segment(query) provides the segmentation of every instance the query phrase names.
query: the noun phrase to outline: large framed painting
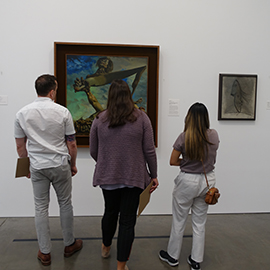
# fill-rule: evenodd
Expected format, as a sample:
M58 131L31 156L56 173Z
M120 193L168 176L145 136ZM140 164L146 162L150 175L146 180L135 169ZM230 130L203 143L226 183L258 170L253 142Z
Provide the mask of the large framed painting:
M218 120L256 120L256 106L257 84L257 75L231 74L219 74L219 95L218 116Z
M62 105L68 108L72 115L76 132L77 145L80 147L89 147L89 134L93 120L99 112L106 109L108 92L109 86L114 79L122 79L126 81L131 89L134 106L146 112L151 120L154 132L155 145L157 146L158 87L159 65L159 46L106 44L71 43L61 42L54 42L55 74L58 80L57 102Z

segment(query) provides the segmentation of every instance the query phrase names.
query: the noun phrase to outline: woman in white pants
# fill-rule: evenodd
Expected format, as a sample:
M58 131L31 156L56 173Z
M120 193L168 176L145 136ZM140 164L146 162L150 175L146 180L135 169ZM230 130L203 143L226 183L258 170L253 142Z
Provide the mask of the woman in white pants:
M166 262L171 266L176 266L179 264L178 260L180 255L184 231L189 212L191 209L192 218L193 238L191 254L187 260L192 270L200 270L200 264L203 260L205 236L205 225L207 217L208 206L205 202L205 195L208 190L204 174L204 166L210 187L215 186L215 179L214 166L216 159L216 154L219 144L219 139L217 131L210 128L209 118L207 109L204 104L196 103L189 108L185 121L184 131L178 137L174 143L170 161L170 166L180 166L180 172L174 181L175 185L173 192L172 212L173 216L171 232L169 241L167 251L161 250L159 254L160 259Z

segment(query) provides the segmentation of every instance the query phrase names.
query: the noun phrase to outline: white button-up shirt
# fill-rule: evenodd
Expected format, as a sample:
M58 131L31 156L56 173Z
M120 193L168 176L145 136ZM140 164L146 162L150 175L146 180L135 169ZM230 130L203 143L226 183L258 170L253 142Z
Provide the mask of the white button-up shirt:
M72 117L68 109L54 102L49 97L38 97L34 102L22 108L16 115L14 132L15 138L22 138L27 137L27 148L31 166L35 169L42 169L46 168L57 167L62 164L66 164L70 157L65 139L65 135L70 135L75 134L75 131Z

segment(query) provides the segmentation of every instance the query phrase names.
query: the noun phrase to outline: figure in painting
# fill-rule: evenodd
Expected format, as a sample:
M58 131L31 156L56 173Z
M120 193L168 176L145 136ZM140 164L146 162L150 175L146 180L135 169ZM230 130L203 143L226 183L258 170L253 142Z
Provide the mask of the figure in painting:
M95 73L91 75L87 75L86 78L93 77L109 73L110 72L113 70L113 64L112 60L108 57L102 57L100 58L99 58L96 64L96 65L98 68L98 69Z
M77 78L74 82L73 87L76 93L83 91L87 96L89 104L95 109L95 113L94 113L85 119L81 118L74 122L75 127L78 134L89 134L92 123L98 113L104 110L104 109L95 96L91 91L91 87L97 87L105 85L110 83L116 79L124 79L133 75L136 74L135 78L132 84L132 95L133 95L143 73L146 69L146 66L142 66L137 68L112 72L113 68L113 61L109 57L105 56L106 57L101 57L97 60L96 65L98 68L96 72L92 74L88 74L85 79L82 76L81 79ZM142 102L142 98L141 98L134 102L134 106L141 109L145 112L145 107L139 107L138 104Z
M242 114L252 116L252 112L253 108L252 103L252 98L251 91L246 87L243 88L240 83L239 80L235 79L231 87L230 96L234 98L233 99L232 102L228 102L228 105L225 112L227 113Z
M244 100L244 94L238 81L239 80L235 80L233 83L231 92L231 96L235 97L234 98L234 106L238 113L240 113L242 111L242 107Z

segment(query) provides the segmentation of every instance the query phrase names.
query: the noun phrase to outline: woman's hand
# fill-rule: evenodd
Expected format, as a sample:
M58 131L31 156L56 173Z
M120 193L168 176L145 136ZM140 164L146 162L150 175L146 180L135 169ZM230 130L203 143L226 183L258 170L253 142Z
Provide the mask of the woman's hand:
M150 189L150 193L151 193L158 187L159 183L157 178L152 178L151 181L153 181L152 187Z

